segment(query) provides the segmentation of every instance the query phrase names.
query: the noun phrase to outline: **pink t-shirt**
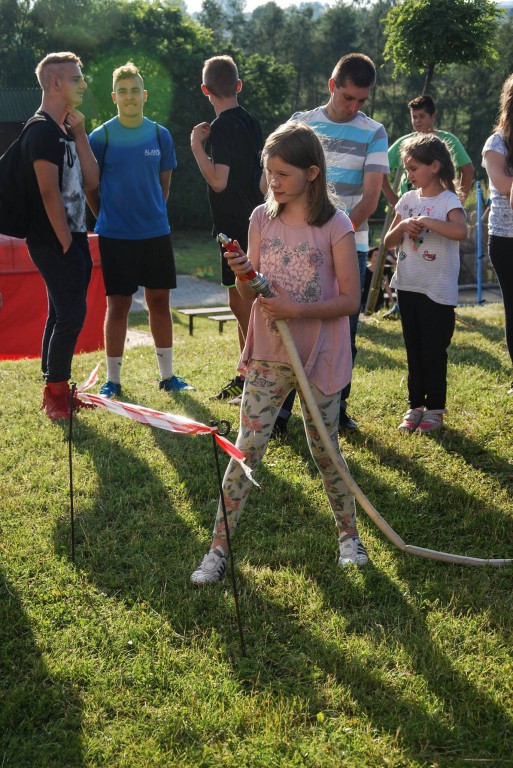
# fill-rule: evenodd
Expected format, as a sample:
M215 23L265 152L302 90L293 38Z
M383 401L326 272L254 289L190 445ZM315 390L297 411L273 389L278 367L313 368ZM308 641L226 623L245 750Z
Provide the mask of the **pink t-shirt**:
M333 262L332 247L353 228L349 218L339 210L322 228L308 225L287 226L278 218L270 220L263 205L253 211L250 221L260 234L261 242L259 271L272 283L281 285L295 301L313 303L340 295ZM350 381L352 366L348 317L327 320L313 319L290 319L288 324L307 376L323 394L331 395L342 389ZM254 301L252 308L246 342L239 364L239 371L244 374L251 360L290 362L276 325Z

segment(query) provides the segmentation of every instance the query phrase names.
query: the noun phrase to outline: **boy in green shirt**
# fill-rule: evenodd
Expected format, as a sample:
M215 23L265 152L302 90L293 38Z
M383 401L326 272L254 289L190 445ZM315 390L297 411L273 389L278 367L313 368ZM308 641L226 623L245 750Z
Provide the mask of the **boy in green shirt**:
M401 137L388 149L388 156L391 173L395 174L396 168L401 167L402 171L399 187L398 194L394 192L387 176L383 177L383 191L390 204L395 206L400 196L411 188L400 159L400 152L403 141L417 133L434 133L446 143L452 155L455 166L459 175L459 179L463 200L468 196L474 175L474 168L469 156L458 138L452 134L434 127L437 115L434 100L429 94L417 97L407 104L410 111L412 125L414 132Z

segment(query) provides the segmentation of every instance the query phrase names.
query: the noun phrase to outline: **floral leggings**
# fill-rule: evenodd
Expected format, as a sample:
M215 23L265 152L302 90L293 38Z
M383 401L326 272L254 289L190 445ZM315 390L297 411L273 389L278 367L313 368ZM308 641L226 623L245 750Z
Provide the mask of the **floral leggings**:
M264 456L276 418L283 402L291 389L299 387L291 365L279 362L251 361L246 377L242 400L240 427L236 445L245 455L247 465L253 470ZM298 389L309 448L316 465L320 472L339 532L356 533L355 500L338 473L321 442L320 438L302 394ZM223 491L230 533L234 531L249 494L251 483L237 462L230 460L223 481ZM333 444L339 452L337 433L338 429L340 392L326 397L311 383L312 391ZM213 534L215 538L226 538L221 501L219 504Z

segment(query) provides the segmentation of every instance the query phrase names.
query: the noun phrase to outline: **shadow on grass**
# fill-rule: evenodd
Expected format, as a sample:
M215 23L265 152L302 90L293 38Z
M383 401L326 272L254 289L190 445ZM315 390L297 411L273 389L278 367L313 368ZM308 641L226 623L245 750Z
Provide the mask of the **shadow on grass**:
M500 344L504 342L504 330L482 321L476 324L473 320L468 323L457 323L457 329L463 336L463 340L453 341L448 350L449 362L449 370L453 367L461 364L481 369L486 372L497 373L507 379L510 373L507 362L500 351ZM407 373L406 355L400 326L367 321L359 324L358 336L366 340L359 344L357 336L358 353L355 364L356 368L361 368L367 371L380 370L404 370L405 377ZM472 335L480 334L481 330L483 336L498 347L494 353L472 342ZM405 353L403 359L396 360L385 352L377 350L380 346Z
M505 708L474 686L468 676L460 671L435 639L436 632L425 622L431 608L415 605L390 578L385 577L371 565L361 574L337 571L328 554L336 548L336 534L330 515L319 514L296 484L281 480L264 464L259 467L260 495L253 489L234 542L236 556L243 558L242 575L250 568L263 569L267 576L254 587L244 577L241 583L241 603L248 647L248 658L232 662L234 670L245 689L279 693L286 697L303 697L308 700L313 725L318 712L333 709L333 702L322 697L323 684L334 680L344 688L344 710L348 716L364 714L376 731L387 731L392 738L400 728L399 744L412 758L439 759L447 754L472 759L507 759L511 753L511 718ZM483 581L481 573L436 563L419 562L398 552L397 557L414 594L429 581L431 597L468 614L487 606L486 594L480 606L469 598ZM287 606L271 587L274 578L288 568L301 573L322 592L324 606L345 623L342 641L329 640L302 625L300 611L292 598ZM193 592L181 614L182 629L208 634L214 626L232 659L238 656L237 639L232 600L227 598L228 582L223 586ZM422 703L413 703L408 685L401 680L404 665L414 678L422 677L429 692ZM380 657L383 647L400 655L396 670L388 675ZM361 637L372 650L353 659L350 650L352 636ZM175 598L169 592L163 610L174 614ZM468 584L460 601L455 587L459 580ZM425 520L412 527L414 535L425 531ZM485 518L501 512L492 506L482 511ZM510 605L509 588L497 599ZM394 458L405 468L403 457L396 453ZM445 578L449 567L456 581ZM309 456L303 439L301 452ZM503 574L503 587L511 581ZM390 459L390 451L381 452Z
M37 641L32 632L31 624L14 587L0 574L0 762L3 767L22 768L80 768L85 764L81 746L81 702L69 684L51 672L45 664Z
M215 515L218 491L210 437L175 436L156 429L145 435L148 446L159 448L170 464L170 481L183 491L184 506L192 510L189 517L170 505L167 484L148 462L135 458L131 446L141 425L113 427L107 439L83 420L77 431L75 449L90 455L99 480L93 509L80 514L77 563L102 590L109 590L126 602L147 601L152 609L168 618L177 632L194 642L217 631L233 674L248 697L263 692L305 702L312 729L319 711L336 721L340 712L368 723L373 730L386 733L412 760L457 759L501 760L511 756L511 717L495 697L476 687L436 638L436 627L428 623L436 600L472 617L488 606L481 573L414 559L396 552L396 567L403 581L401 586L370 564L364 571L339 571L335 566L336 532L330 512L320 512L294 478L282 479L265 461L258 469L262 490L253 489L234 541L240 584L242 618L249 656L241 659L229 584L195 591L188 580L196 556L204 554L204 525L209 532ZM404 495L398 502L401 512L389 521L405 525L413 540L436 532L436 544L456 546L461 532L452 528L452 519L425 531L435 512L428 506L424 516L417 515L416 501ZM290 569L321 595L322 611L318 626L303 619L300 593L274 588ZM428 487L432 476L413 460L374 440L370 446L379 459L412 474L416 484ZM392 503L391 491L356 464L355 476L371 498L386 498ZM212 416L211 410L184 393L178 410L208 424ZM504 575L500 592L494 596L500 616L511 603ZM312 477L315 473L304 438L295 447ZM501 512L490 504L474 522L479 527ZM420 703L413 694L420 677L427 694ZM69 531L56 531L57 546L61 549ZM342 754L345 734L334 739ZM384 657L397 659L397 665L382 662ZM467 451L472 454L475 447L467 440ZM496 457L489 455L489 463L496 467ZM426 594L433 604L422 603ZM124 491L127 477L131 492ZM252 570L255 584L247 579Z
M81 509L81 483L89 480L82 477L76 461L74 472L76 567L88 572L92 581L109 594L120 594L124 600L132 601L141 597L148 597L162 588L162 566L172 568L170 561L176 553L176 542L184 535L193 542L196 536L188 527L179 509L175 509L170 502L168 484L174 482L152 466L151 455L152 440L148 441L152 428L105 412L105 417L112 420L108 438L83 418L74 428L73 451L86 456L93 463L97 487L91 494L94 503L87 510ZM55 533L55 544L58 553L70 553L70 536L69 521L65 519L58 522ZM140 460L133 451L135 441L148 445L148 461ZM187 436L175 436L183 443L199 439Z

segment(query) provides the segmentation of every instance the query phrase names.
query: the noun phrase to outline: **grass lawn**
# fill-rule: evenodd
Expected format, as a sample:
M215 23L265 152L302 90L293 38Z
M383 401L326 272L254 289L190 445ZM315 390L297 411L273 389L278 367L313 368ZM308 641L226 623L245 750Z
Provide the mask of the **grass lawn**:
M73 470L77 560L70 558L68 431L39 412L41 390L38 360L0 362L2 505L0 519L0 765L4 768L206 768L222 766L237 768L337 768L513 766L513 567L498 569L449 565L405 555L391 545L363 512L359 513L360 532L372 560L363 570L336 568L336 532L317 473L308 454L299 414L294 415L286 442L271 445L255 476L262 488L253 490L233 543L248 656L241 656L230 583L194 590L188 578L209 544L218 491L210 438L169 434L99 410L82 412L74 421ZM504 341L502 307L461 308L450 356L447 428L439 436L401 435L396 429L406 405L405 358L399 323L373 317L362 322L350 410L362 431L340 442L354 478L387 521L410 544L479 557L513 557L513 400L506 395L511 373ZM124 399L201 420L230 419L236 430L237 410L207 398L234 374L236 339L234 324L221 335L199 318L192 339L176 315L176 371L197 386L197 391L172 397L157 390L157 368L151 346L129 349L124 365ZM80 383L104 355L100 352L75 357L74 376Z
M202 231L175 231L172 236L176 268L178 274L197 276L219 284L221 279L220 262L220 250L209 229Z

